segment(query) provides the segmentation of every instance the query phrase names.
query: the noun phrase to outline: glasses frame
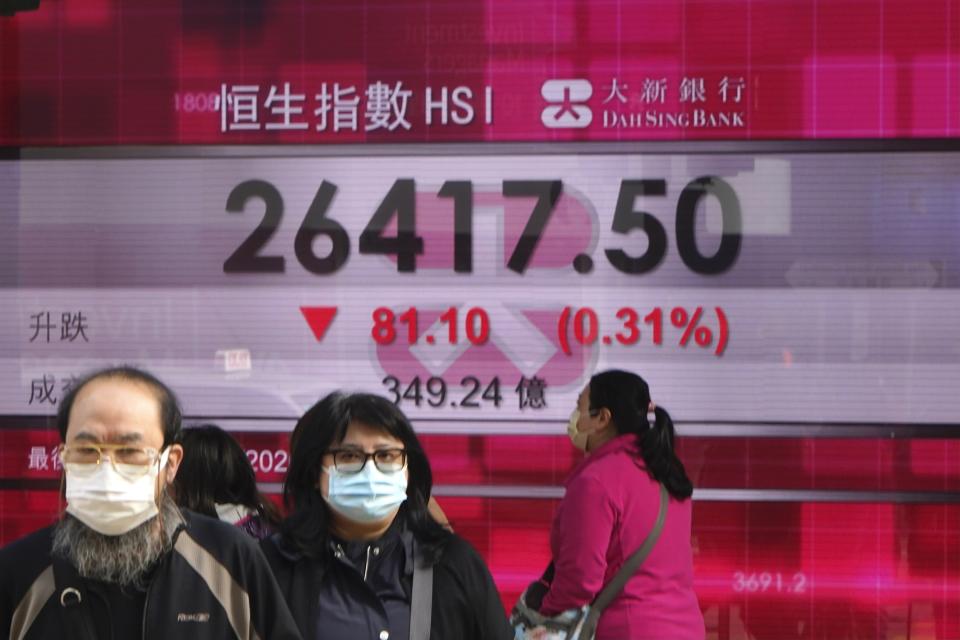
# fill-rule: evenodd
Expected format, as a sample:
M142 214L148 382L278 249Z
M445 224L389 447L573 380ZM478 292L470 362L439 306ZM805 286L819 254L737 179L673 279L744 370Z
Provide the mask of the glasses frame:
M369 453L360 449L348 448L330 449L325 453L332 456L335 469L340 473L348 475L352 475L360 473L364 470L368 461L372 459L377 470L385 474L392 474L401 472L407 467L408 461L408 457L406 448L394 447L390 448L380 449L372 453ZM362 455L364 458L360 468L355 470L342 470L337 461L337 454L341 453L350 453L356 455ZM388 452L400 453L402 462L401 466L397 469L384 470L380 466L376 459L376 456Z
M139 447L126 444L111 444L88 443L69 446L60 444L58 455L61 463L65 466L69 464L95 465L99 467L102 461L106 451L113 470L120 475L131 478L137 478L145 476L154 465L158 464L163 451L152 447ZM114 455L109 455L111 451L116 451L123 449L135 449L143 452L151 459L149 463L142 465L118 462ZM95 449L98 454L97 461L85 463L67 461L66 457L69 451L77 449Z

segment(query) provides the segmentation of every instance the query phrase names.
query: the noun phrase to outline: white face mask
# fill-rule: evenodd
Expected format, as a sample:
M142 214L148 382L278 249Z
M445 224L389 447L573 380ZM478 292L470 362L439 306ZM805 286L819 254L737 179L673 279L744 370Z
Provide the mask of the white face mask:
M589 437L589 433L580 432L577 427L580 417L580 413L578 409L574 409L570 417L567 428L567 432L574 446L578 449L585 452L587 451L587 442Z
M130 479L116 472L111 461L103 460L98 464L65 463L67 512L95 531L108 536L117 536L128 532L158 514L156 488L160 470L166 465L169 453L168 449L161 454L158 464L151 465L150 470L140 478Z
M324 468L329 480L329 495L324 498L332 508L349 519L358 522L369 523L383 520L407 499L407 474L402 470L388 474L378 470L372 460L368 460L363 469L359 473L347 474L341 473L334 466Z

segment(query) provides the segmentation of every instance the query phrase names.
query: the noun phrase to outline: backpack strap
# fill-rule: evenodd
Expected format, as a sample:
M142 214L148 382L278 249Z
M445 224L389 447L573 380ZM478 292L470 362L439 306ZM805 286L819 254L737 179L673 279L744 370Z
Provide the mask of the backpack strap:
M433 575L435 569L425 556L422 547L414 541L414 570L413 574L409 636L409 640L429 640L431 631L432 613Z
M669 495L664 485L660 482L659 487L660 502L658 516L652 529L640 547L628 559L607 585L606 584L592 603L589 614L583 626L580 638L592 638L601 615L605 609L621 592L629 580L637 571L652 550L661 535L665 521L669 502Z
M89 593L75 568L66 560L54 554L52 558L55 586L55 596L60 604L60 611L63 622L63 635L69 640L96 640L88 602Z

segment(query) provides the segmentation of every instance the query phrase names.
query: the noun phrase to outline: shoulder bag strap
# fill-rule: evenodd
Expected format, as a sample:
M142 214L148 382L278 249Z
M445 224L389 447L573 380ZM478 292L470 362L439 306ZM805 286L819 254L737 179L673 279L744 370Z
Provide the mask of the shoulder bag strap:
M632 554L613 578L602 590L591 605L591 616L595 613L597 618L610 603L616 598L650 553L661 535L665 520L670 497L662 482L659 486L660 503L658 515L655 524L643 543L637 551Z
M52 561L56 591L56 597L60 604L60 612L62 617L64 637L70 640L96 640L87 599L89 594L75 568L66 560L53 554Z
M431 631L433 580L434 567L428 561L422 552L421 546L414 542L414 567L412 588L409 640L429 640Z

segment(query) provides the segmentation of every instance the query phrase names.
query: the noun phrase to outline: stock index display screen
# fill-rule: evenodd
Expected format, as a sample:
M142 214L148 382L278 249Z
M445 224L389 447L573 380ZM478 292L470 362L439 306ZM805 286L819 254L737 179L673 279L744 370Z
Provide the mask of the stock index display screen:
M0 20L0 545L52 522L62 508L53 416L63 395L83 372L126 362L150 369L177 391L189 423L217 422L240 440L264 490L277 499L290 462L288 436L301 412L332 389L370 390L396 402L421 434L434 472L435 494L454 526L485 557L507 608L549 562L549 528L566 476L580 459L563 432L577 395L594 371L619 367L639 372L677 423L679 453L695 485L693 533L695 584L710 639L727 640L882 638L960 639L960 373L960 20L960 3L850 2L520 3L424 0L315 6L293 3L158 2L149 6L43 0L39 9Z
M932 637L952 637L958 630L960 443L956 438L957 331L959 155L940 151L776 153L558 153L416 152L293 157L279 147L236 158L205 148L190 154L29 151L0 167L5 194L18 213L6 236L16 241L16 284L1 291L5 349L0 365L0 409L4 415L4 533L9 539L49 520L58 508L57 436L41 418L85 370L129 360L150 368L178 391L188 416L215 421L237 434L267 491L277 494L290 460L286 437L300 413L332 389L370 389L397 402L423 436L435 471L437 496L457 529L483 551L508 606L549 561L548 526L565 477L578 459L562 430L579 391L594 371L617 367L638 370L650 381L656 403L673 412L681 435L680 452L696 485L694 532L697 591L715 637L896 637L905 630L928 629Z

